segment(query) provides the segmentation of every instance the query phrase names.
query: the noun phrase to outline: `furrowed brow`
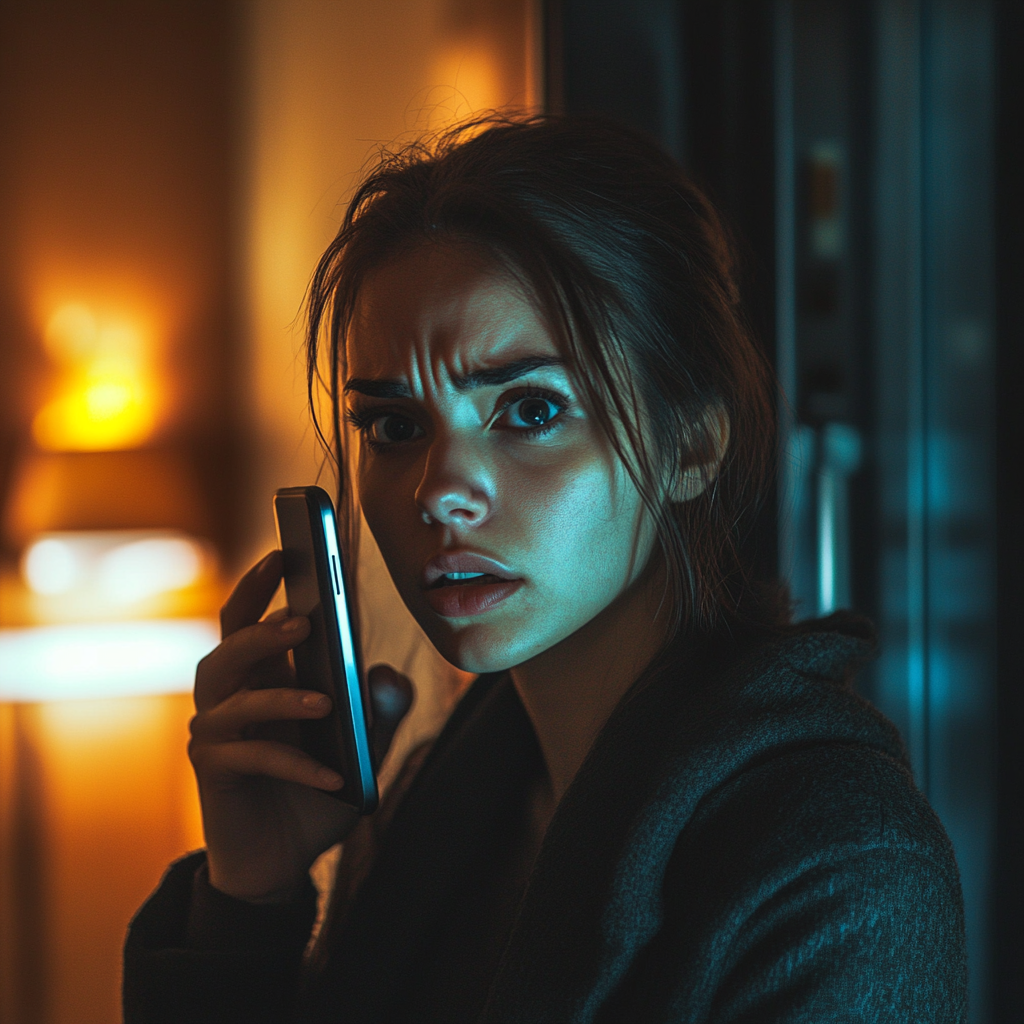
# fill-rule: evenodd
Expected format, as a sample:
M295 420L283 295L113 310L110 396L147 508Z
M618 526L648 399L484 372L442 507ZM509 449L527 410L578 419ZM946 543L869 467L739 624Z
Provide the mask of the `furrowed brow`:
M411 390L405 382L398 380L353 378L345 383L343 390L345 394L356 392L371 397L384 399L395 398L411 398Z
M453 386L461 392L483 387L503 385L544 367L564 364L564 360L555 356L532 356L512 361L501 366L475 371L465 375L457 375L452 378ZM392 379L353 378L344 384L343 393L357 392L371 397L384 399L395 398L408 398L412 396L410 388L404 381Z
M482 387L499 386L510 382L540 368L556 365L564 365L564 360L555 356L532 356L512 361L501 366L475 371L464 376L456 376L452 378L452 384L457 390L464 391Z

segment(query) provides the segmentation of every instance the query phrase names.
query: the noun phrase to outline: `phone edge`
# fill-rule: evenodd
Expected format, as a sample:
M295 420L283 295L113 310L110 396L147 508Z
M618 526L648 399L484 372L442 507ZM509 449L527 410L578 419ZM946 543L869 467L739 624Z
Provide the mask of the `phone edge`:
M362 668L357 637L353 633L359 627L353 622L347 598L348 586L336 528L336 518L333 503L326 491L315 485L280 488L275 492L275 520L279 546L281 545L280 522L276 513L277 497L288 498L301 497L305 505L314 544L323 545L330 575L330 557L332 553L337 557L339 594L333 584L333 577L325 581L317 570L317 584L322 604L326 607L333 602L334 611L333 626L341 655L341 664L332 666L343 682L348 711L357 778L353 796L358 802L336 795L364 815L372 813L379 804L379 793L374 766L362 687ZM330 616L325 613L325 625L330 628ZM324 600L329 592L332 601ZM346 656L346 638L348 642L348 656Z

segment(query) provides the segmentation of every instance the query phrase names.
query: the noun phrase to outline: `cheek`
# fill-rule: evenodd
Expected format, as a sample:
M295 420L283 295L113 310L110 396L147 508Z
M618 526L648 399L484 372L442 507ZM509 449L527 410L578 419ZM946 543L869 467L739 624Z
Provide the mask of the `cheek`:
M597 458L591 453L557 466L532 467L530 473L504 482L504 514L516 527L532 562L539 567L543 580L545 563L550 566L552 584L564 593L574 591L586 600L609 587L618 588L629 580L635 559L634 548L641 520L641 500L621 465Z
M590 617L616 597L642 570L650 544L637 540L642 520L640 499L620 462L607 457L594 442L556 451L534 452L527 458L504 455L489 460L486 475L494 503L493 516L468 543L509 561L529 579L528 616L555 617ZM414 498L424 467L414 460L404 465L395 460L383 464L373 461L360 465L357 479L363 513L380 549L394 583L415 614L419 597L419 575L426 559L437 553L438 536L422 523Z

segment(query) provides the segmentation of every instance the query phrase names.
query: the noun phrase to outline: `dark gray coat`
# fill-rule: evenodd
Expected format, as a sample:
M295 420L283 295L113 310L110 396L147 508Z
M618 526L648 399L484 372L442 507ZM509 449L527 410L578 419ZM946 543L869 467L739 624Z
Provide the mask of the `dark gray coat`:
M870 647L858 623L836 617L771 640L678 645L649 670L618 706L556 812L525 888L499 866L523 823L525 792L542 767L532 728L507 676L481 677L459 705L399 807L354 898L325 937L317 967L300 984L299 963L312 918L312 893L293 908L250 907L210 890L197 857L176 864L133 923L125 950L126 1022L185 1020L637 1022L964 1021L966 975L962 901L956 863L942 827L913 782L894 727L849 688L852 671Z

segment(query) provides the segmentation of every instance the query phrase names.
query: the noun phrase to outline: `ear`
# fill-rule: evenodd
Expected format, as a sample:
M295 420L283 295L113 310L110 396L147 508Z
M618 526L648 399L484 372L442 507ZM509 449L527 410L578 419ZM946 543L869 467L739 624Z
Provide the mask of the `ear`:
M678 479L672 490L671 501L677 503L689 501L699 496L717 476L728 447L730 435L730 423L728 413L724 407L718 404L708 407L704 414L704 426L714 446L714 458L708 462L687 467Z

